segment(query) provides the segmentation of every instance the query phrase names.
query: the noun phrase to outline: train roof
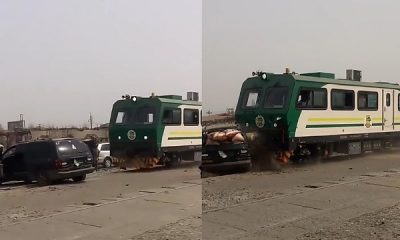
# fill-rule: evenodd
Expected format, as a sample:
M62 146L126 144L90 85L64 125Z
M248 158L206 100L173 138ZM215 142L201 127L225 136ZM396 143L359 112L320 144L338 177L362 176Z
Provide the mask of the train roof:
M298 81L321 82L319 83L334 84L344 85L357 86L370 87L379 88L383 88L396 89L400 90L400 85L396 83L380 82L366 82L350 80L342 79L326 78L322 77L306 76L308 75L294 74L296 75L292 75L295 80Z
M163 104L161 103L171 104L186 105L201 106L203 102L197 101L183 100L180 96L170 95L165 95L167 96L162 96L144 97L132 97L119 100L115 103L125 103L129 102L132 103L136 101L139 102L155 103L157 102ZM135 100L131 99L135 98Z
M329 84L347 85L352 86L358 86L367 87L380 88L395 89L400 90L400 86L398 83L380 82L367 82L351 80L343 79L337 79L334 74L330 73L318 72L313 73L307 73L299 74L295 73L283 74L266 73L266 82L270 79L278 78L285 79L293 79L297 81L311 82L315 82ZM249 78L250 79L254 78L263 79L260 75L256 76ZM262 74L264 73L259 73Z
M182 100L176 99L166 98L160 97L156 97L160 102L165 103L172 103L179 104L194 105L201 106L202 104L201 102L197 101Z

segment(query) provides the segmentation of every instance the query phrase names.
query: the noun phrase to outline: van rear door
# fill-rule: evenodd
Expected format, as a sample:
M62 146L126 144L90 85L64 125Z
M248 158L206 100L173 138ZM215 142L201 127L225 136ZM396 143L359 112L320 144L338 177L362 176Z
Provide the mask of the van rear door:
M58 167L64 169L72 169L83 168L91 166L93 159L92 155L88 146L83 142L76 139L69 139L56 141L55 142L59 158L62 161Z

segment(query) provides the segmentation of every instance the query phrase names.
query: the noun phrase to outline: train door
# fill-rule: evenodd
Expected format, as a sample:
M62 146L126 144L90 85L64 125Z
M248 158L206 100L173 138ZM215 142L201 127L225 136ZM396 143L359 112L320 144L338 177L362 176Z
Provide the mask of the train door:
M394 128L394 97L393 99L394 94L394 90L383 90L383 102L382 100L383 108L383 129L386 130L393 130Z

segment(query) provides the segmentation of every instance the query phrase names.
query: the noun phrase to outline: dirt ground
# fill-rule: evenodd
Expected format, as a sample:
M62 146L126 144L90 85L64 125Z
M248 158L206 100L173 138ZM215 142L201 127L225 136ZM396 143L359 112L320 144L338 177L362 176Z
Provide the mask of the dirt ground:
M386 208L370 213L364 214L358 217L350 219L336 226L324 228L313 233L308 233L296 239L300 240L329 240L334 239L361 240L370 239L368 240L381 239L400 239L400 203L394 206Z
M98 240L127 239L201 239L201 184L200 175L197 164L189 163L178 169L167 169L161 168L139 171L102 170L88 175L86 182L78 183L67 181L48 186L40 187L35 184L28 185L17 182L0 185L0 239L14 240L27 239L54 240L79 239L86 240L94 239Z
M180 221L167 225L159 229L155 230L148 231L138 236L131 238L131 240L147 240L151 239L158 240L198 240L202 239L201 236L201 216L195 216L197 217L192 217L180 220Z
M385 153L368 154L360 157L343 157L329 160L318 164L306 165L293 165L287 166L280 172L264 172L256 173L252 172L204 178L202 182L203 232L203 239L333 239L399 239L400 226L398 217L400 200L400 162L398 158L399 151L389 151Z

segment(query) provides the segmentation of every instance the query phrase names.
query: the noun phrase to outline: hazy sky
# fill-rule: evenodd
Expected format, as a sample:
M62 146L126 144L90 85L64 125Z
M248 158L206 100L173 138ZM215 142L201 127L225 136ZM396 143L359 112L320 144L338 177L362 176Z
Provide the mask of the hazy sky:
M327 1L305 0L203 0L203 106L205 110L210 109L215 112L222 111L229 107L235 107L242 82L251 75L252 71L261 70L269 72L282 73L287 65L293 71L301 73L306 72L319 71L334 72L338 78L345 78L345 69L350 68L363 70L363 81L379 81L400 82L399 70L400 66L400 1L394 0L336 0Z
M153 92L157 94L184 94L188 91L201 91L201 23L202 11L201 0L87 0L83 1L77 0L0 0L0 74L1 90L0 97L1 109L0 122L4 127L7 121L18 120L20 112L24 114L27 124L81 125L88 122L90 111L94 116L95 124L108 122L112 104L124 94L149 95Z

